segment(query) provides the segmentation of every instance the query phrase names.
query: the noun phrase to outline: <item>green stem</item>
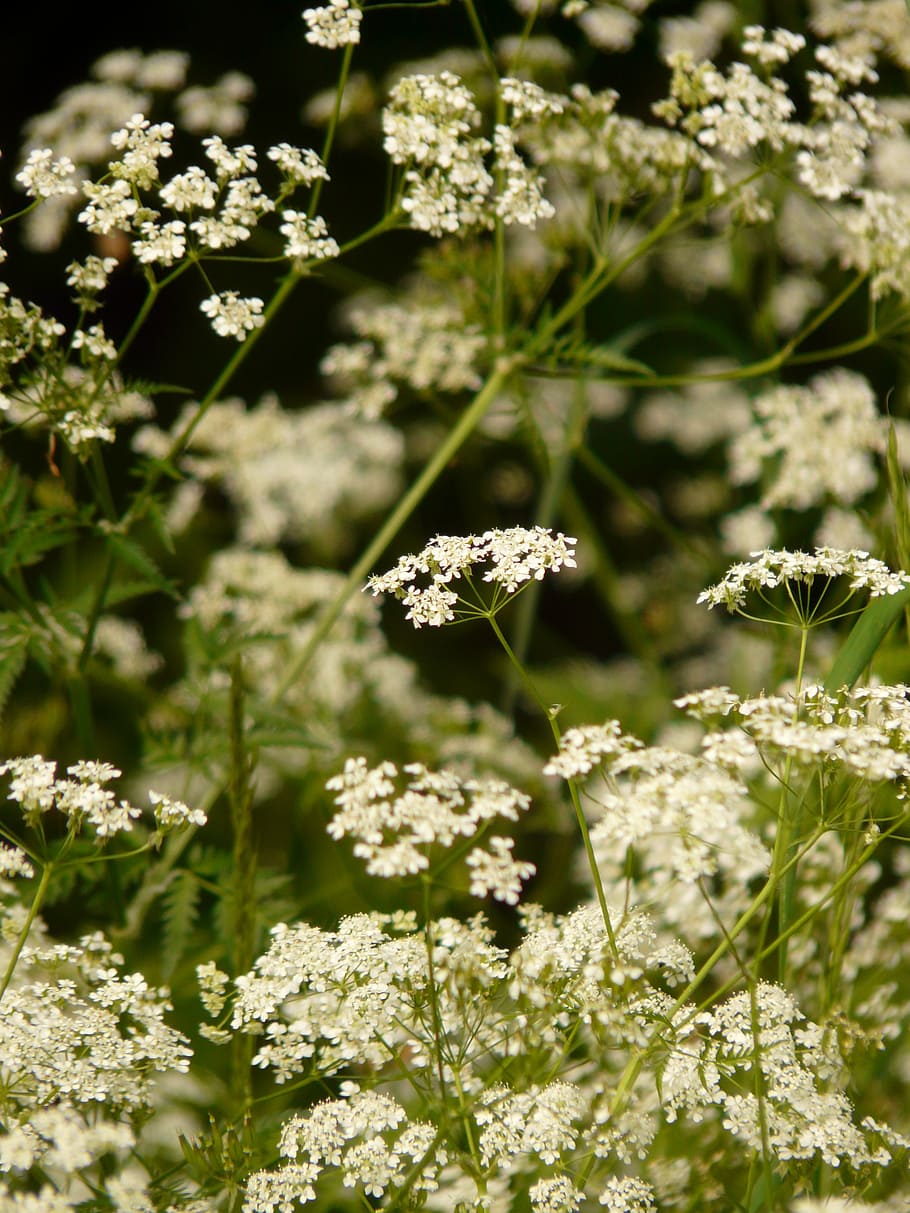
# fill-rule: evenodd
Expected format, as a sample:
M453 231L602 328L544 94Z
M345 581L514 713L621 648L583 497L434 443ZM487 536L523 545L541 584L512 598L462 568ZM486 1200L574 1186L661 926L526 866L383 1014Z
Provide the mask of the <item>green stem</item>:
M544 465L545 483L536 511L535 524L547 528L553 524L569 482L573 455L581 447L588 409L584 378L578 380L570 407L562 442L554 460L547 468L547 453L542 434L537 430L538 446L541 452L541 461ZM523 665L526 660L536 617L542 584L535 581L517 603L513 640L513 647L519 663ZM510 718L513 713L518 683L514 676L507 679L503 701L503 712Z
M296 269L292 269L284 277L263 312L263 324L248 334L246 338L236 349L203 397L193 415L174 439L167 453L150 471L144 484L119 523L119 529L125 534L130 525L141 513L162 474L162 468L173 461L184 448L212 405L221 395L228 384L269 326L271 320L288 298L302 276Z
M866 280L866 274L858 274L788 342L772 355L742 367L710 373L651 376L608 376L610 382L617 386L645 387L649 389L667 387L685 386L698 383L733 382L757 378L777 372L784 364L794 364L798 361L807 362L827 359L832 351L820 351L796 357L792 356L800 344L838 310L846 301ZM876 332L868 334L851 345L851 349L862 349L875 342L881 334Z
M434 950L433 924L431 915L430 886L429 878L424 874L420 876L422 892L424 923L423 933L426 950L428 983L435 1046L434 1050L440 1098L444 1104L446 1088L443 1051L445 1047L445 1035L439 1010L439 998L433 954Z
M788 753L782 779L778 832L775 842L774 857L786 855L786 874L781 881L778 902L778 929L781 940L778 956L778 980L782 983L786 980L787 944L788 937L785 933L791 919L795 902L797 869L796 854L799 844L799 835L804 813L805 795L795 804L791 821L788 809L793 799L790 784L792 769L792 756ZM807 651L809 628L804 624L801 629L800 648L796 684L797 702L794 706L794 718L799 717L798 697L801 691Z
M228 791L233 837L230 895L230 915L232 927L232 966L236 977L245 973L252 967L255 945L255 882L256 860L252 829L252 802L251 771L253 759L247 751L244 734L244 696L242 658L236 655L231 670L230 710L230 779ZM251 1066L253 1039L245 1033L234 1033L232 1040L232 1086L238 1119L247 1113L252 1101Z
M576 780L569 778L567 782L579 831L582 839L597 898L614 960L618 962L619 954L609 909L586 819L581 804ZM495 615L491 613L487 617L492 628L515 671L531 697L543 713L549 724L558 751L561 741L561 734L554 709L545 703L524 667L518 659L498 625Z
M322 163L327 166L331 153L341 114L344 93L349 75L355 44L347 43L344 49L333 108L326 131L321 154ZM322 178L317 178L313 184L306 212L311 216L315 215L324 182Z
M14 945L0 988L0 999L2 999L9 985L33 924L43 904L55 865L53 861L47 861L44 865L38 887L33 898L28 914Z
M519 363L516 358L504 358L499 360L491 376L416 479L351 569L333 601L328 606L305 646L290 665L284 677L271 696L270 705L278 703L305 671L319 646L331 630L353 594L362 587L365 577L446 467L476 427Z

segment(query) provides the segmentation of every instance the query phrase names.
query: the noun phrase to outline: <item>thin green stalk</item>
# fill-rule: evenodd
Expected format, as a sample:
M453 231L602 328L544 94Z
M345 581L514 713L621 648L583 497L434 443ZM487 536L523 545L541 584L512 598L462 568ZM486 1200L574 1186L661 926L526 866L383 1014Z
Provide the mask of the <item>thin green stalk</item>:
M253 760L247 749L244 733L244 696L242 658L238 655L234 660L231 671L230 710L230 769L228 793L233 837L230 892L230 904L232 967L236 977L251 969L254 958L255 936L255 882L256 860L252 829L252 801L251 772ZM252 1101L251 1063L253 1039L245 1033L234 1033L232 1037L232 1088L238 1117L247 1113Z
M278 703L305 671L319 646L331 630L349 600L362 586L366 576L401 528L479 423L519 363L516 358L504 358L499 360L491 376L392 512L351 569L334 599L329 604L305 646L290 665L285 675L271 696L270 705Z
M808 362L828 359L831 351L820 351L794 358L794 351L818 328L837 311L858 288L866 281L867 275L862 273L857 275L818 313L783 346L773 354L742 367L722 371L699 374L617 376L612 374L608 376L610 382L617 386L657 388L684 386L697 383L734 382L758 378L774 373L786 364L794 364L798 361ZM868 340L861 339L863 345L857 345L856 349L865 348L876 340L880 334L876 334Z
M581 803L576 780L569 778L567 782L577 823L582 840L613 957L618 962L619 954L611 917L590 834ZM554 710L543 700L526 670L516 656L499 626L493 613L486 615L493 630L518 676L531 697L541 710L549 724L558 751L561 740L561 734Z
M239 344L203 397L193 415L172 442L165 456L149 473L145 482L119 523L119 529L125 534L133 520L140 515L162 474L162 467L172 462L184 448L210 408L222 394L227 385L269 327L269 323L288 298L302 277L296 269L292 269L284 277L263 311L263 324L248 334L244 341Z
M40 880L27 915L14 944L0 988L0 999L2 999L12 979L17 964L33 924L43 904L55 866L54 861L47 861L44 865L41 874Z
M430 895L430 881L423 873L420 878L422 890L424 924L423 933L426 950L429 996L435 1046L435 1058L440 1098L444 1103L446 1090L443 1051L445 1044L445 1035L439 1010L438 986L435 973L433 928Z
M546 479L535 516L535 524L547 528L553 524L560 507L560 503L569 483L572 458L581 444L587 417L587 402L583 379L577 383L570 407L562 443L552 463L543 469ZM542 584L535 581L522 596L516 608L512 644L519 663L524 664L529 650ZM507 680L504 690L503 705L504 713L511 718L513 713L518 683L512 675ZM542 462L546 462L546 453L542 437L538 431L539 446L544 449Z
M492 80L497 83L499 79L499 71L495 56L481 24L474 0L464 0L465 9L479 49L484 59Z
M882 842L905 825L910 817L910 813L904 813L887 830L883 830L862 852L831 886L822 897L789 924L785 932L776 936L771 942L763 946L756 954L756 960L761 961L776 953L784 936L788 939L808 925L821 911L834 898L851 882L861 867L865 865ZM712 994L711 1001L717 1001L737 986L739 979L733 977ZM824 831L818 829L800 853L800 859L805 856ZM707 964L699 972L684 994L700 983L699 976L706 973Z
M334 104L327 128L321 153L321 159L324 165L328 165L340 119L344 93L349 75L355 44L347 43L344 49L336 90ZM312 186L307 208L307 213L311 216L315 215L321 195L324 178L317 178Z
M792 767L792 755L788 753L781 782L780 806L772 865L784 854L787 859L787 872L781 882L778 900L778 916L779 932L785 932L792 917L796 894L797 862L788 862L796 857L805 800L804 795L794 807L793 820L789 819L788 808L793 798L790 786ZM794 719L799 715L798 698L801 692L808 643L809 627L804 623L801 630L796 686L797 702L794 706ZM778 954L778 980L782 983L786 981L787 939L784 935Z

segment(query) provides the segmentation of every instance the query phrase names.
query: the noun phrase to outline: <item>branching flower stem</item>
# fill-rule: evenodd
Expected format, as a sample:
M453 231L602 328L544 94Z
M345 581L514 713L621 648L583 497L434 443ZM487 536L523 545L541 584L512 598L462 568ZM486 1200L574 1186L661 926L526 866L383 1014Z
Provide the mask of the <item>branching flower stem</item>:
M586 819L581 804L576 781L570 777L567 782L579 831L583 844L614 961L619 962L619 954L609 909ZM523 665L516 656L497 622L493 612L488 612L486 616L505 653L525 689L547 719L558 751L560 746L561 734L557 719L557 710L545 703Z

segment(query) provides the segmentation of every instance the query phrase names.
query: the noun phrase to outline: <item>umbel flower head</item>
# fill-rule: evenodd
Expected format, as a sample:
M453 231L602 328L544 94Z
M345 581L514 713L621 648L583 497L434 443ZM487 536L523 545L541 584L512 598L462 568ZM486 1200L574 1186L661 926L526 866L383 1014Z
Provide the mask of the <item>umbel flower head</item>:
M709 609L723 604L731 612L745 613L744 608L748 593L754 592L767 602L766 591L782 587L792 605L806 622L819 623L841 614L846 597L858 590L867 590L872 597L896 594L910 586L910 573L891 570L881 561L860 550L842 550L818 546L813 553L767 549L750 553L752 561L734 564L719 583L703 591L696 601L708 604ZM849 577L849 592L834 604L824 603L824 595L830 582L841 577ZM823 582L813 606L808 599L808 592L816 582Z
M402 791L397 784L399 770L389 761L369 770L365 757L347 759L343 772L329 780L326 787L336 793L337 810L327 828L332 838L354 837L354 855L365 860L367 873L382 877L412 876L431 867L427 852L433 847L450 848L460 839L474 838L496 817L514 821L531 805L529 797L499 780L463 780L450 770L431 771L419 763L406 764L407 788ZM495 899L513 905L518 902L523 882L535 873L535 865L511 857L512 839L493 835L488 852L475 846L465 860L471 872L471 894L482 897L490 892Z
M515 527L486 531L482 535L454 536L437 535L419 554L401 556L396 567L384 574L371 577L367 584L374 596L385 592L392 593L409 608L406 618L418 628L424 624L437 627L456 619L455 606L461 604L461 617L493 615L513 595L535 580L542 580L546 572L575 567L575 539L542 527L530 529ZM493 600L488 605L474 584L475 573L481 569L481 581L494 584ZM464 578L468 597L454 591L450 584ZM419 579L429 579L429 584L419 584Z

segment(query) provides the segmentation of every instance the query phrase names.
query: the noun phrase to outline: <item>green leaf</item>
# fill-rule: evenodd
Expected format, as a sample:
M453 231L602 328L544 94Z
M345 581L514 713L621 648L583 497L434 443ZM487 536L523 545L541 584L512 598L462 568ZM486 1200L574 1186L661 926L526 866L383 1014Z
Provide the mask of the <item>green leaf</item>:
M24 669L28 653L29 635L22 627L15 614L0 616L0 719L2 719L3 711L16 682Z
M827 691L833 693L845 686L852 687L869 664L888 632L910 601L910 587L895 594L885 595L873 599L861 614L837 655L824 684Z
M650 377L656 374L655 370L642 361L630 357L607 345L601 345L589 348L586 352L586 356L583 360L584 365L630 373L639 374Z
M137 542L117 534L107 533L105 538L108 545L121 562L133 568L144 575L148 582L158 590L176 599L179 595L174 583L167 579L147 551Z
M18 471L0 463L0 573L7 576L17 568L35 564L44 553L72 541L79 528L87 523L90 513L89 506L76 511L69 502L55 509L41 507L29 510L28 502L30 487Z
M186 870L178 870L170 881L163 897L162 916L162 973L166 980L170 977L187 950L199 912L200 884L194 873Z

